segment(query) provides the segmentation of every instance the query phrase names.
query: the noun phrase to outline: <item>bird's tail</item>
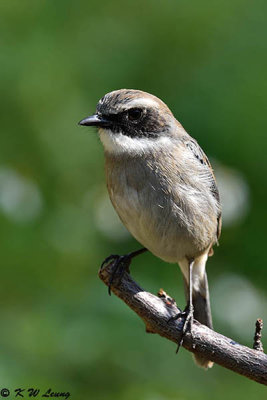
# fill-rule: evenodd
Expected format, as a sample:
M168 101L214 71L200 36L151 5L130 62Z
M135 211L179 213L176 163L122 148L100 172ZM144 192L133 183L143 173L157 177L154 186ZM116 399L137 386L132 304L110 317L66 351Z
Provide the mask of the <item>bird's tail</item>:
M207 275L205 271L205 267L207 256L205 255L195 260L193 268L193 296L194 318L202 324L207 326L211 329L213 329L211 312L209 294ZM194 354L194 357L196 364L206 369L213 367L213 362L198 354ZM185 290L185 294L187 302L189 301L189 295L188 272L188 268L186 274L184 268L180 265L183 273Z

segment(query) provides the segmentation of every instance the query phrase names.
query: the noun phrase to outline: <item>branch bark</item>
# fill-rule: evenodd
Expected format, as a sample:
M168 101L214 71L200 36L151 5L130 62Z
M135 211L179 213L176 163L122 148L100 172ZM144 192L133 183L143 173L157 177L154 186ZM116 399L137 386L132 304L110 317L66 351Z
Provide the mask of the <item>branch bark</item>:
M222 366L257 382L267 386L267 355L260 351L255 350L239 344L233 340L214 331L194 320L192 326L191 333L187 332L184 337L182 346L191 352L200 354L206 358ZM150 333L156 333L176 343L180 341L183 324L183 318L181 317L174 321L169 319L181 311L174 301L164 295L158 297L142 289L132 278L126 271L123 276L119 279L114 278L111 289L112 292L126 303L144 322L146 327L146 331ZM108 286L112 270L112 266L111 264L99 271L99 278Z

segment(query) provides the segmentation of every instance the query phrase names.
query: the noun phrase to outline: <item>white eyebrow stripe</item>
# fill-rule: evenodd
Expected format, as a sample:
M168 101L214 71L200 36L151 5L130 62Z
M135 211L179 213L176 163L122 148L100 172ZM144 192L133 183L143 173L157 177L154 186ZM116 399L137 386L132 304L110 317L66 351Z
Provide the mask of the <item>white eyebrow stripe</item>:
M139 98L137 98L132 100L125 105L125 108L140 107L144 106L147 107L157 107L158 109L159 105L158 102L152 98L145 97L141 98L143 97Z

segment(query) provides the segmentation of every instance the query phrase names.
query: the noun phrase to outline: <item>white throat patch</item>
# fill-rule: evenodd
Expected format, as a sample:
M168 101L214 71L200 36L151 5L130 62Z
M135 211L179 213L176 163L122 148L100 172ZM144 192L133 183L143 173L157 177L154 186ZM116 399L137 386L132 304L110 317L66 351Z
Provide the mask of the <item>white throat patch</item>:
M161 146L173 146L173 143L170 137L165 136L161 136L158 138L152 138L144 137L146 138L132 137L127 136L120 133L115 133L115 134L111 131L106 129L100 128L99 131L100 139L103 144L105 150L110 153L115 154L143 154L152 150L157 150Z

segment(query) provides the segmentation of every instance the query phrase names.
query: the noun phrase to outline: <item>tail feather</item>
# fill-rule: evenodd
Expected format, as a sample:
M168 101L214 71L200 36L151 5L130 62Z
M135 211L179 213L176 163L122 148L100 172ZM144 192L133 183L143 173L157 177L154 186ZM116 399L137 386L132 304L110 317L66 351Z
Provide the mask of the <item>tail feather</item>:
M193 289L193 300L194 314L194 318L202 324L206 325L207 326L211 329L213 329L212 316L211 314L210 301L208 283L206 271L203 278L201 282L201 286L199 291Z
M208 285L207 275L205 271L205 274L201 283L201 291L193 291L193 297L194 317L196 320L212 329L213 329L212 318L210 304L209 292ZM207 369L212 367L214 363L199 355L195 354L194 357L196 363L200 366Z
M205 269L202 274L198 274L199 269L199 265L196 265L196 270L193 266L193 297L194 317L196 320L212 329L213 329L212 318L210 304L209 292L207 276ZM194 354L194 357L196 364L204 368L210 368L213 366L213 362L198 354ZM184 276L185 295L188 303L189 297L189 289L187 276Z

